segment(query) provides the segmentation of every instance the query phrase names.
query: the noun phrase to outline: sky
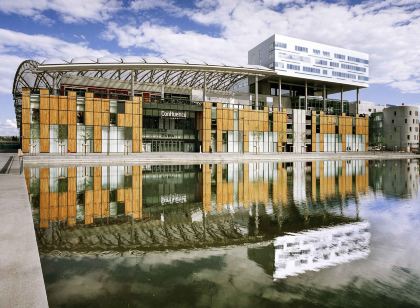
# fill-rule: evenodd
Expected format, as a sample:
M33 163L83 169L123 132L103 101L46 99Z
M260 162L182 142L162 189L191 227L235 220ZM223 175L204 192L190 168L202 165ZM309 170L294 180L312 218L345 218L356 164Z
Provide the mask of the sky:
M29 59L40 61L47 59L59 59L68 60L78 57L98 57L155 56L171 59L196 59L212 63L228 63L247 64L247 51L265 39L275 33L365 52L370 55L370 87L361 91L361 99L381 104L393 104L420 105L420 2L415 0L355 1L257 0L204 0L186 1L164 0L36 0L0 0L0 135L17 135L17 130L12 95L12 85L17 68L22 61ZM354 99L349 92L347 99Z

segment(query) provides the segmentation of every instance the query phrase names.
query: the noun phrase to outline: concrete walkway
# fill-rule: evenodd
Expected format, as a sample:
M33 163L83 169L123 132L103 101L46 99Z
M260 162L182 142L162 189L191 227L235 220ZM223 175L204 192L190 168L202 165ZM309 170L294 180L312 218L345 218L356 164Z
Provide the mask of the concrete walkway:
M0 307L48 307L46 292L43 278L31 211L24 176L17 174L0 174L0 276ZM16 173L16 166L13 168L13 161L9 171ZM1 162L5 161L4 157L1 157ZM5 160L8 162L9 158Z
M102 154L90 153L86 155L76 154L68 154L62 155L48 154L28 155L24 157L24 162L25 166L49 165L66 165L81 164L92 165L99 164L103 165L110 164L189 164L214 163L243 162L270 161L281 161L285 162L323 160L353 160L362 159L375 160L420 158L420 154L415 154L392 152L356 152L334 153L261 153L257 154L247 153L207 153L159 152L148 153L128 154Z

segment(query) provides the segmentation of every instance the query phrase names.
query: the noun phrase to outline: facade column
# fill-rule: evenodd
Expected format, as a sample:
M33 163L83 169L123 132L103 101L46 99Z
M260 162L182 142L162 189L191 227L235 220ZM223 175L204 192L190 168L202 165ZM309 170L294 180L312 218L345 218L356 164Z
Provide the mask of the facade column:
M206 100L206 81L207 77L205 72L204 74L203 81L203 102L207 101Z
M359 113L359 88L357 88L356 91L356 115L360 114Z
M279 92L279 111L283 110L282 109L282 102L281 89L282 85L281 78L279 78L279 84L278 82Z
M324 83L323 88L323 111L326 112L327 106L326 101L327 97L327 93L326 86Z
M340 97L341 107L341 112L342 114L344 110L343 97L343 87L341 87L341 93Z
M134 101L134 79L135 75L134 77L135 72L133 69L131 72L131 100Z
M164 100L165 90L165 86L163 85L161 85L161 100Z
M258 76L255 76L255 100L256 108L258 109L259 104L258 91L258 85L259 79L258 81Z
M308 96L307 89L307 80L305 80L305 111L307 111Z

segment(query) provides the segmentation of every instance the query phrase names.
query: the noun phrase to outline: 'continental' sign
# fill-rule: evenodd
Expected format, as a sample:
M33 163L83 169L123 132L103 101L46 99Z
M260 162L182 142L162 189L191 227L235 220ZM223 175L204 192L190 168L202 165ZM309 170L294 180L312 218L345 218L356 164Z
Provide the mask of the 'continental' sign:
M161 114L161 118L165 118L180 119L187 118L187 115L185 111L163 111L162 109Z

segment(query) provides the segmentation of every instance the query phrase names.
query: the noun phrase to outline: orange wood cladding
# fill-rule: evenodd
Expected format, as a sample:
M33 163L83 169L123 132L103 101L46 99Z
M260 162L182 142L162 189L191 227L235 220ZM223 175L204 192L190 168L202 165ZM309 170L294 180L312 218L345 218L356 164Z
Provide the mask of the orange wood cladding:
M39 151L47 154L50 150L50 125L66 125L68 134L67 139L67 147L69 153L77 153L77 101L76 92L69 91L66 96L62 96L50 95L49 89L40 89L40 99L39 103L40 107L39 133L40 145ZM97 153L102 152L102 127L109 127L110 123L110 99L93 98L93 93L86 92L85 95L84 124L88 126L93 126L94 134L93 147L93 151ZM125 101L125 114L118 114L117 125L124 127L133 127L133 152L142 152L142 99L136 96L133 101ZM31 149L31 113L30 104L31 95L29 89L24 88L22 91L22 152L29 153Z

